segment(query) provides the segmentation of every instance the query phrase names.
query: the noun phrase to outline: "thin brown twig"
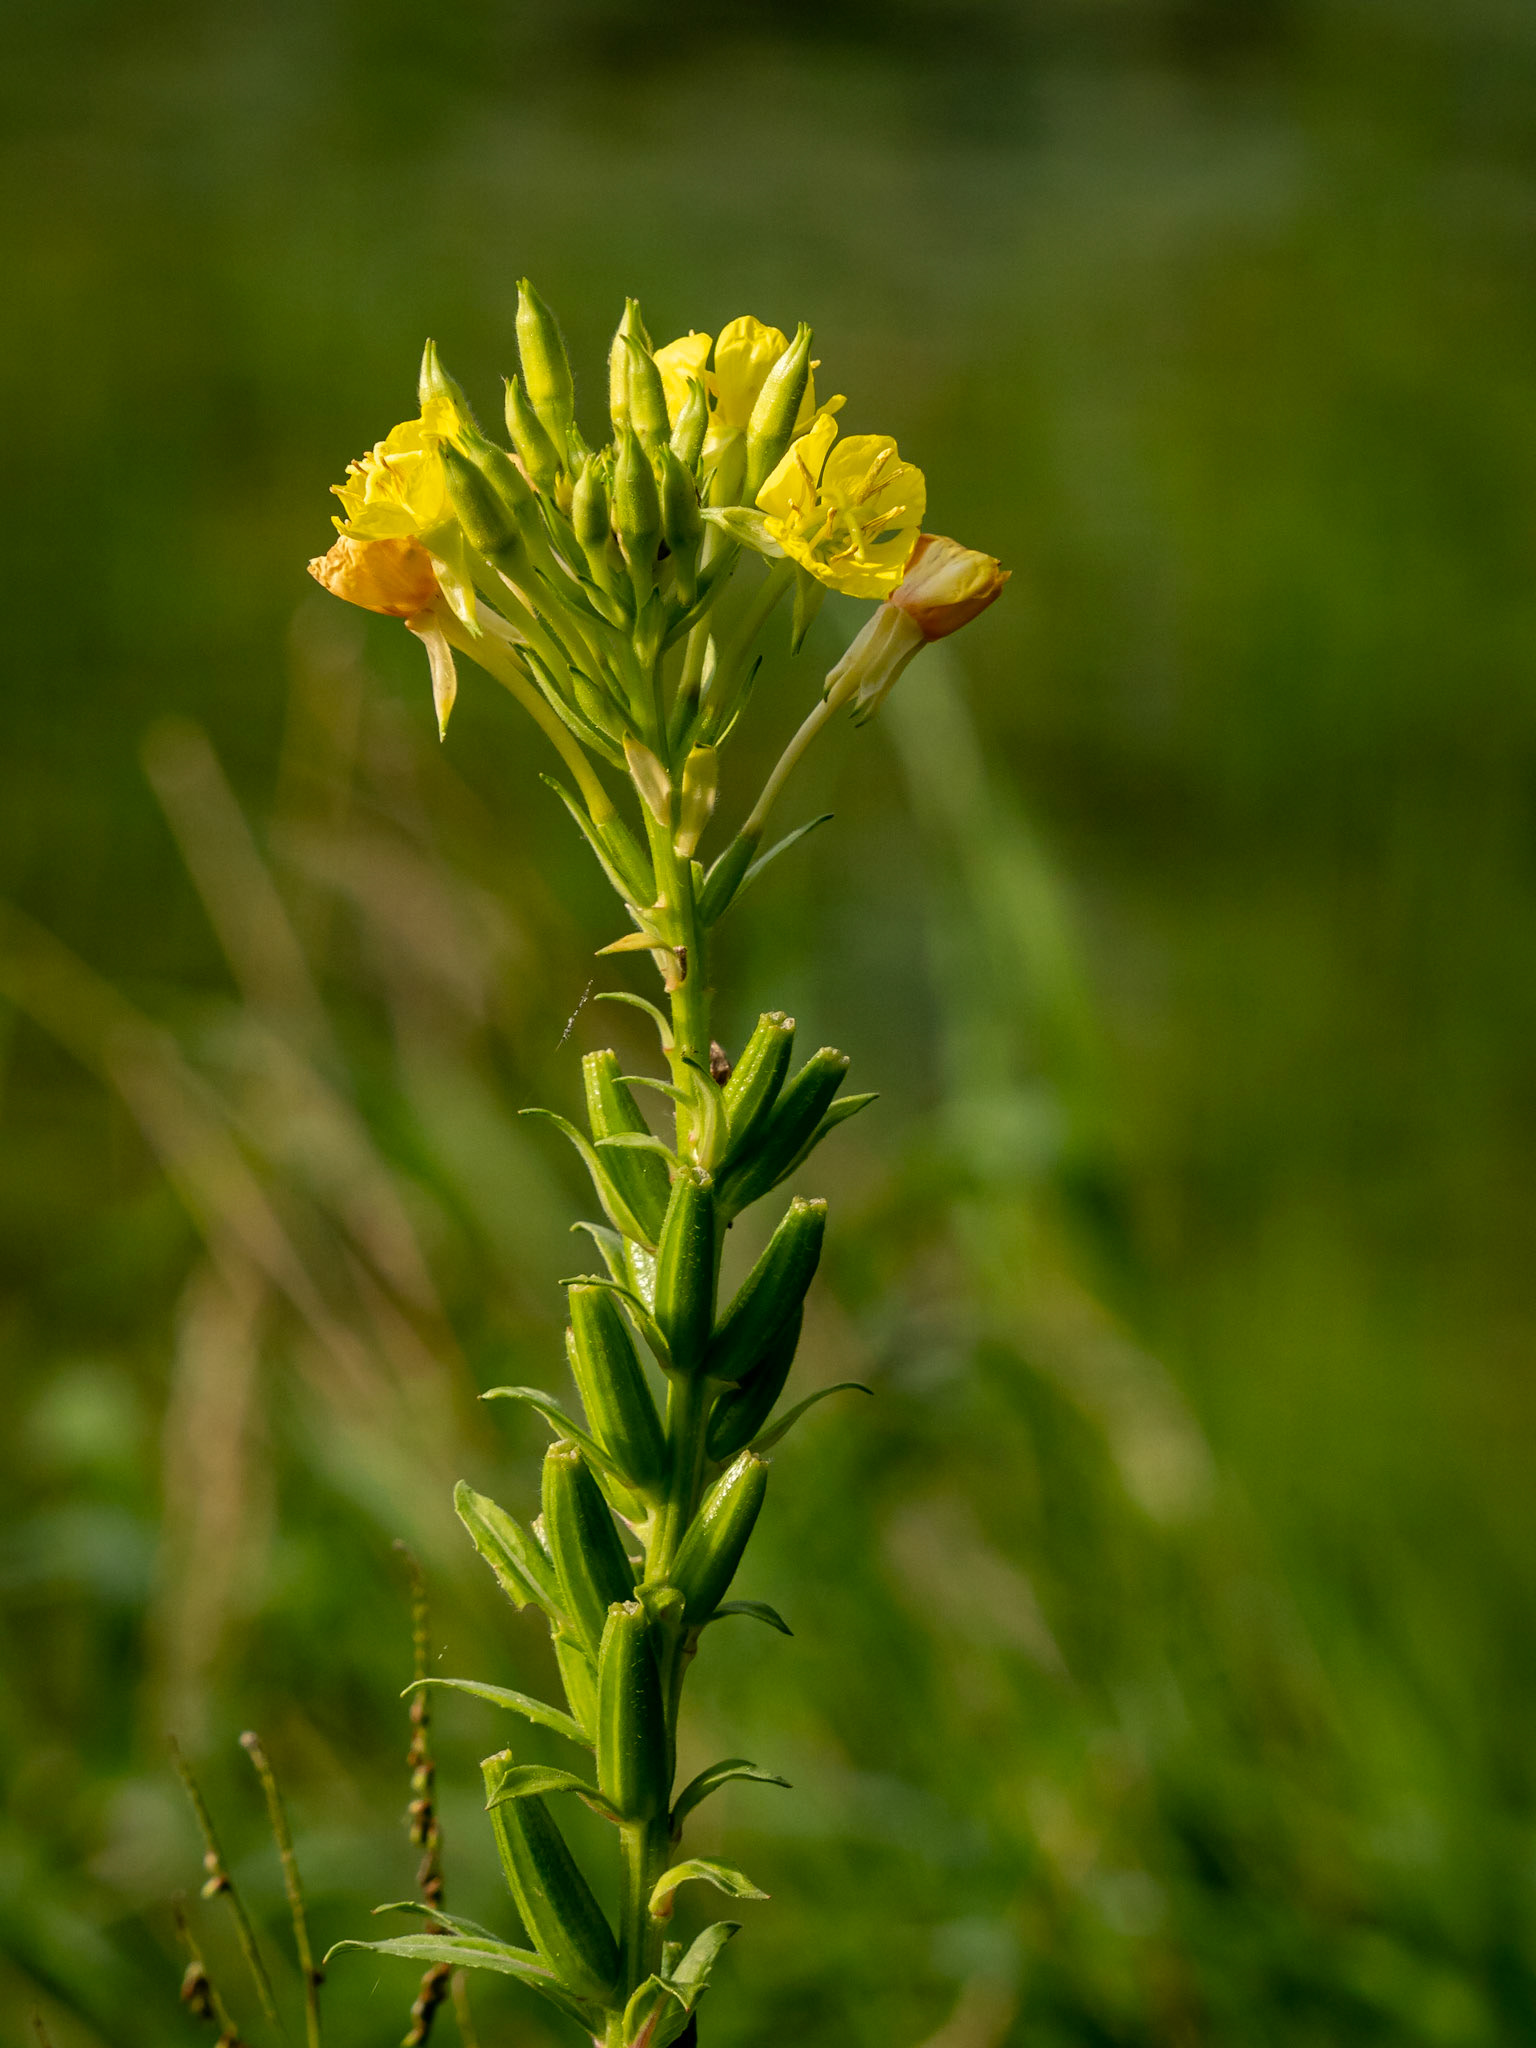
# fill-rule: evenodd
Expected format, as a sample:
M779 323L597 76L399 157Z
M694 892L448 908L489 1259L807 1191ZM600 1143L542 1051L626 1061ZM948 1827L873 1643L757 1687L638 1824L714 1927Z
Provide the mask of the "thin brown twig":
M304 1986L307 2048L320 2048L321 2036L319 2002L319 1990L325 1975L314 1963L296 1857L276 1778L257 1733L247 1730L239 1739L249 1755L264 1789L270 1825L279 1853L290 1910L298 1959Z
M411 1842L423 1851L417 1874L417 1889L424 1904L430 1908L441 1905L444 1886L441 1861L441 1829L435 1801L435 1761L432 1748L429 1692L418 1683L428 1675L430 1620L425 1578L418 1559L404 1541L396 1538L395 1547L406 1563L411 1583L413 1651L413 1674L419 1688L411 1695L410 1716L413 1736L407 1753L412 1797L408 1811ZM452 1971L448 1964L436 1964L423 1974L411 2011L409 2028L401 2048L426 2048L437 2011L448 1996ZM429 1932L447 1931L429 1918L424 1925Z
M238 2028L209 1976L202 1953L187 1920L182 1902L179 1898L174 1905L175 1925L178 1938L188 1953L189 1961L181 1984L180 1997L194 2017L205 2020L217 2026L220 2048L244 2048ZM40 2041L47 2047L47 2038L38 2022Z
M39 2043L39 2048L53 2048L53 2044L40 2011L34 2007L29 2016L31 2025Z
M230 1906L242 1952L256 1986L265 2017L284 2033L270 1978L247 1909L225 1864L207 1804L174 1736L169 1741L172 1759L192 1807L204 1844L203 1866L207 1874L201 1893L205 1899L223 1895Z

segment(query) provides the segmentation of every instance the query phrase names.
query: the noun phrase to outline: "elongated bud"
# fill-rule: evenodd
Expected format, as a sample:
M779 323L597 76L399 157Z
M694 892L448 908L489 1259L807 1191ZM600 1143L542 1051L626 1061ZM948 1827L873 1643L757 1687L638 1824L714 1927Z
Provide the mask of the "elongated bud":
M714 809L718 792L719 768L717 751L712 746L694 747L685 758L674 850L680 857L691 858Z
M833 1048L823 1046L785 1086L752 1145L745 1150L737 1165L723 1177L721 1200L728 1212L735 1213L770 1189L789 1168L815 1130L847 1072L849 1057Z
M542 1797L535 1795L494 1804L505 1770L513 1763L510 1750L484 1761L482 1771L493 1830L507 1882L528 1937L542 1960L560 1982L579 1997L606 2005L612 1997L619 1972L619 1952L611 1928Z
M519 282L516 328L522 379L530 404L562 457L566 456L574 415L574 386L569 362L557 322L547 306L526 278Z
M572 526L595 580L606 587L609 580L608 548L612 538L611 505L604 463L594 456L584 463L574 485L571 509Z
M711 1489L681 1544L670 1575L672 1584L685 1596L684 1624L695 1628L707 1620L722 1599L736 1571L762 1505L768 1474L766 1461L749 1451L743 1453Z
M717 1326L707 1354L705 1368L710 1377L736 1382L756 1366L785 1322L799 1314L820 1259L827 1212L826 1201L795 1199Z
M418 380L418 399L423 410L434 400L446 399L465 422L474 424L474 415L462 388L445 370L438 355L435 342L429 339L425 345Z
M711 1332L715 1270L715 1220L712 1176L696 1167L683 1167L672 1184L671 1197L658 1248L653 1314L667 1341L673 1367L684 1372L695 1370L702 1362Z
M690 473L697 468L707 430L709 418L708 403L704 385L698 378L691 378L687 395L672 432L670 446Z
M810 373L811 328L802 321L793 341L779 358L765 380L752 411L747 430L746 502L754 502L759 489L777 466L790 444Z
M697 570L705 529L692 473L668 445L662 447L658 459L662 533L673 560L678 586L678 594L685 606L693 602L697 592Z
M472 548L493 558L505 549L520 544L520 536L513 512L479 467L451 443L444 441L439 446L452 508Z
M633 341L648 353L651 346L637 300L627 297L624 313L611 345L609 359L609 406L615 441L619 443L632 424L630 387L631 371L629 343Z
M648 1232L648 1244L656 1244L669 1198L668 1166L655 1151L610 1146L602 1149L603 1162L622 1197ZM593 1139L648 1132L648 1127L629 1087L621 1078L618 1059L610 1049L585 1054L582 1065L587 1112Z
M595 1661L568 1627L560 1627L553 1632L552 1640L562 1684L571 1713L586 1734L595 1740L597 1724L597 1675Z
M627 764L636 789L658 825L670 829L673 788L670 776L658 757L641 742L626 735L624 750Z
M596 1755L599 1787L625 1821L650 1821L665 1810L670 1787L669 1748L661 1686L647 1613L637 1600L610 1608L599 1652Z
M635 587L637 604L643 602L651 587L655 560L661 537L661 511L656 479L651 460L633 430L627 430L620 441L613 486L613 523Z
M576 1446L563 1441L554 1444L544 1458L542 1494L543 1524L563 1604L583 1645L595 1657L610 1604L631 1598L635 1581L611 1513Z
M558 1617L562 1610L556 1578L549 1559L524 1527L494 1500L479 1494L462 1481L455 1487L454 1508L482 1557L487 1561L504 1592L519 1610L533 1601L552 1617Z
M623 337L628 353L628 399L630 423L648 451L653 452L668 444L670 428L661 374L648 348L630 334Z
M725 1166L732 1165L755 1139L767 1115L778 1098L792 1055L796 1022L778 1011L762 1014L723 1090L729 1135Z
M788 1379L800 1336L803 1315L797 1311L780 1327L757 1362L736 1385L726 1388L711 1413L707 1436L708 1456L718 1462L730 1459L751 1442L768 1419Z
M547 494L552 493L560 466L559 451L525 394L518 377L506 379L505 415L508 432L514 449L535 488Z
M638 1491L653 1491L665 1477L666 1448L655 1404L623 1315L608 1288L578 1284L568 1288L570 1328L567 1334L570 1364L593 1435Z

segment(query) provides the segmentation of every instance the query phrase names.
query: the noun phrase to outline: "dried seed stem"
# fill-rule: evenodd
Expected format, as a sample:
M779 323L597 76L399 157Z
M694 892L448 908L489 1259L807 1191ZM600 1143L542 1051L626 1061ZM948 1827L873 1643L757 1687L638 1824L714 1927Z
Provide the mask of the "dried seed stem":
M299 1875L286 1817L274 1773L257 1734L248 1730L240 1738L260 1779L266 1799L270 1826L279 1852L305 1994L306 2033L308 2048L320 2048L319 1990L325 1975L314 1963Z
M282 2026L270 1978L257 1941L255 1930L243 1901L226 1866L207 1805L174 1736L169 1740L172 1760L186 1792L204 1842L204 1866L207 1876L201 1892L204 1899L222 1895L227 1901L233 1917L241 1949L255 1984L265 2017L282 2032Z

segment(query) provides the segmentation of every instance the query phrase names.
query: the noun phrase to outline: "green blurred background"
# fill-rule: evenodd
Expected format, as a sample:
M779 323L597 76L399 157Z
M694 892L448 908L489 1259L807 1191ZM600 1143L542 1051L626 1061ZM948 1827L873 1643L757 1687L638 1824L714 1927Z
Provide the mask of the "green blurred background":
M1531 1483L1536 845L1536 14L1517 0L836 0L643 7L632 0L277 0L225 9L159 0L4 6L3 351L10 481L0 919L0 1470L0 2040L21 2043L37 2006L59 2048L190 2042L168 1900L201 1876L164 1736L195 1758L253 1909L280 1931L282 1889L238 1731L259 1726L283 1776L323 1944L411 1888L400 1688L410 1670L400 1535L428 1567L439 1668L541 1689L548 1650L497 1596L450 1516L452 1479L528 1501L541 1432L473 1397L497 1381L563 1382L558 1289L585 1194L567 1158L517 1108L574 1101L578 1048L650 1053L626 1012L578 1007L614 918L511 701L473 679L439 749L418 648L307 583L344 462L408 411L425 334L493 417L523 271L562 312L595 427L607 334L633 291L659 338L744 311L815 323L824 384L929 471L931 521L1014 566L1005 602L914 670L875 727L826 742L789 807L838 819L760 887L719 962L729 1032L781 1004L884 1098L817 1161L835 1223L802 1377L870 1379L878 1399L829 1405L784 1449L742 1588L788 1612L794 1641L733 1623L695 1667L688 1755L750 1754L796 1783L721 1794L696 1832L767 1886L704 2011L707 2042L1001 2048L1005 2044L1527 2043L1536 2038L1536 1557ZM455 1700L439 1713L450 1905L507 1926L473 1765L509 1732L489 1709ZM409 1966L346 1956L327 1992L333 2048L398 2040L415 1986ZM808 661L761 684L737 787L761 772L855 622L829 605ZM563 2039L514 1987L473 1987L485 2047ZM228 2002L265 2042L217 1906L192 1906Z

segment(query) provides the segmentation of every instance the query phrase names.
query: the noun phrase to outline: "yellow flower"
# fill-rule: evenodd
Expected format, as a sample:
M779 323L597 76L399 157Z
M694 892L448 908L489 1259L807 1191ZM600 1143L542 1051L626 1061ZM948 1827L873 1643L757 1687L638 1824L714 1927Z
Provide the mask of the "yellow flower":
M767 531L785 552L828 586L856 597L883 598L900 583L919 532L926 505L926 484L921 470L901 460L894 439L879 435L855 435L833 446L838 428L825 414L792 446L757 495L757 506L766 516Z
M728 321L715 342L709 334L692 331L654 352L663 383L669 418L675 426L693 378L703 382L713 408L704 453L709 462L732 435L745 432L764 382L790 343L782 331L749 315ZM806 433L817 414L813 363L796 421L796 433ZM823 410L831 414L845 402L840 395L827 402ZM714 370L705 370L712 346L714 351Z
M382 614L408 619L430 610L440 593L430 554L412 537L399 535L367 539L343 533L324 556L311 559L308 572L326 589L346 601Z
M429 397L419 418L398 424L382 442L348 466L347 481L333 488L348 516L334 521L341 536L356 540L415 539L430 554L437 579L454 610L468 623L475 623L475 603L467 548L451 505L439 442L456 436L465 424L450 397Z

